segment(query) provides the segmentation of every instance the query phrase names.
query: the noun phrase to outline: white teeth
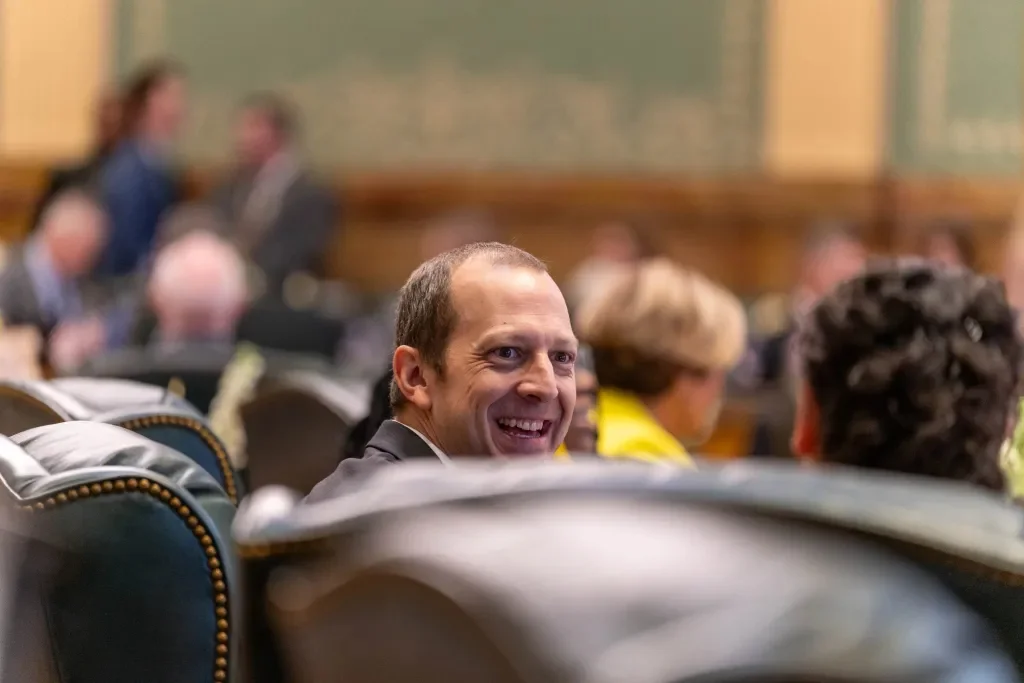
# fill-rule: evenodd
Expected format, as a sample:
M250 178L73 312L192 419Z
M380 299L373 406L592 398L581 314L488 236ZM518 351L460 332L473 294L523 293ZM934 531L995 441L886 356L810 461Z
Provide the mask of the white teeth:
M531 420L511 418L500 418L496 421L502 426L518 428L518 429L526 431L540 432L543 428L544 422L543 420Z

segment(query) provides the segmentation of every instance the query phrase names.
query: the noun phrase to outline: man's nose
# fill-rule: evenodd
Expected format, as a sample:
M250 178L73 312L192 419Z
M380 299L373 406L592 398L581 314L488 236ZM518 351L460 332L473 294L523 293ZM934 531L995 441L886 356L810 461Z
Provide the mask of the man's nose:
M526 375L518 386L519 393L522 397L543 402L554 400L558 394L558 389L553 367L550 360L545 356L541 356L527 367Z

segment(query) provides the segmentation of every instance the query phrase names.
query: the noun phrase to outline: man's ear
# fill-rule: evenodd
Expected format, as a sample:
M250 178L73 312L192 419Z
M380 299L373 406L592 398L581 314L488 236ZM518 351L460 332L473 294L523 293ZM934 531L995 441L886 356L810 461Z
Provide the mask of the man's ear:
M432 404L430 393L430 384L434 374L425 365L418 350L409 346L403 345L397 347L394 353L392 362L395 382L403 395L409 402L422 410L429 410Z
M806 381L801 381L797 398L796 413L791 443L794 453L800 460L821 460L820 417L820 411L816 400L810 387Z

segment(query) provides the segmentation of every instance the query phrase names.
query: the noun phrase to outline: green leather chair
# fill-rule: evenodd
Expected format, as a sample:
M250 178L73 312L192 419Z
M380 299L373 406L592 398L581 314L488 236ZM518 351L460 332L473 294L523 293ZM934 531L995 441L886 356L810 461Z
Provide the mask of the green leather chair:
M31 683L215 683L236 680L235 585L229 530L236 509L212 477L185 455L124 429L102 423L73 421L40 427L0 441L0 505L6 515L15 514L24 524L23 536L31 540L28 561L3 578L17 597L8 608L0 654L1 680Z
M964 606L945 585L909 559L912 547L959 559L995 552L1021 528L1018 512L973 490L933 487L930 481L891 480L853 472L815 472L732 464L697 472L627 463L592 462L569 464L464 464L457 468L411 463L388 468L335 499L309 504L282 488L259 489L242 505L233 530L242 558L245 592L246 664L253 683L496 682L500 683L641 681L645 683L809 681L888 682L1018 681L1018 676L997 626Z
M62 378L48 381L14 381L0 382L0 434L10 435L39 426L72 420L87 420L108 423L128 429L181 452L201 465L224 489L229 499L236 503L246 491L241 475L230 460L226 447L212 430L203 416L185 400L164 388L125 380L89 378Z

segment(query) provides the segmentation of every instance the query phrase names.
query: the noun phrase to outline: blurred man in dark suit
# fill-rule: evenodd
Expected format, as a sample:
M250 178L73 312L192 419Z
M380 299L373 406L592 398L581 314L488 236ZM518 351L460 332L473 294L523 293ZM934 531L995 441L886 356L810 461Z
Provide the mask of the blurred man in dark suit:
M767 413L760 417L752 447L752 456L790 457L789 435L792 425L796 382L791 341L802 320L820 299L832 290L837 284L861 273L866 265L867 255L863 243L849 227L839 222L828 221L817 226L805 246L801 259L798 282L789 300L788 316L780 331L753 341L751 347L753 357L746 368L751 376L743 382L776 392L776 400L772 400Z
M236 148L237 168L226 183L215 191L212 200L229 224L229 234L239 249L264 276L267 292L278 295L286 278L292 273L320 271L322 255L328 246L338 219L335 203L329 190L319 185L305 168L295 148L296 120L288 104L274 94L264 93L251 96L243 105L238 118Z
M37 328L47 336L58 324L81 318L95 302L89 300L95 292L90 291L83 279L93 267L107 239L107 217L96 199L83 190L69 190L56 198L43 213L38 230L23 247L12 256L0 277L0 314L5 325L29 325Z
M576 400L574 369L578 349L565 300L543 263L528 253L505 243L475 243L444 253L419 266L400 291L389 397L395 419L384 421L367 444L361 459L344 459L336 472L316 486L308 498L313 501L332 497L351 480L358 480L381 466L416 458L446 462L453 457L551 457L568 432Z

